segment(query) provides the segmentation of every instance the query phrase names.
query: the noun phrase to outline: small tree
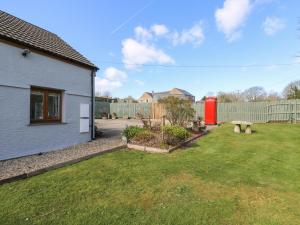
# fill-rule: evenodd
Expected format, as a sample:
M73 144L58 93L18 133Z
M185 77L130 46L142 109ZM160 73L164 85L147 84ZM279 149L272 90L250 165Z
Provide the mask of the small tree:
M242 93L239 91L236 91L232 92L219 92L217 96L218 100L218 102L224 103L235 102L239 102L244 101L244 97Z
M263 87L255 86L256 87L252 87L244 91L244 95L246 100L250 102L252 102L261 101L266 99L267 94L264 88Z
M172 125L177 125L184 126L188 121L194 117L195 111L192 107L192 103L188 100L177 98L173 96L170 96L159 100L159 103L163 104L165 108L166 114L166 118L171 124Z
M281 98L279 94L276 92L272 91L270 92L269 92L266 98L267 101L274 101L282 99Z
M284 89L283 94L286 99L300 99L300 80L292 82L291 83L287 85Z

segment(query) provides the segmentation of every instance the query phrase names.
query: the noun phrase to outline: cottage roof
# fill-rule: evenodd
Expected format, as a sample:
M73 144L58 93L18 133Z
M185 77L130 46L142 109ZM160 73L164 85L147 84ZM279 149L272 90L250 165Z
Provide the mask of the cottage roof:
M55 34L25 21L0 10L0 39L11 41L29 48L32 48L68 61L86 66L94 69L98 69L97 67L81 54L78 52L67 43Z

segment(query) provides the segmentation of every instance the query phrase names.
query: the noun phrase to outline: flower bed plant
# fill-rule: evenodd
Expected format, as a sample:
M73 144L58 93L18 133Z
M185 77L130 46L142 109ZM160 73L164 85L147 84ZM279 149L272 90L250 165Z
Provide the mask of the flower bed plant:
M123 132L123 136L124 136L128 139L126 140L131 140L133 138L139 133L142 131L146 130L145 129L137 126L130 126L126 128L125 129Z
M194 122L190 129L186 129L193 119L194 114L194 110L190 101L178 98L171 96L159 100L159 103L163 105L165 110L165 114L162 118L162 121L158 124L151 120L150 116L146 117L141 113L139 113L135 116L141 120L144 126L143 128L139 127L129 127L124 130L123 134L126 138L128 143L131 147L139 150L155 152L169 152L186 142L190 141L194 138L198 138L201 133L206 132L199 128L199 123L197 123L201 121ZM166 121L171 125L165 125ZM196 125L196 129L194 129Z
M186 129L178 125L167 125L162 127L163 141L165 144L172 145L176 145L185 140L191 135Z
M167 125L165 126L161 126L160 129L155 129L145 128L134 126L127 127L123 132L123 136L127 137L126 138L128 143L136 145L165 149L169 149L175 146L179 145L184 142L188 139L192 137L199 135L200 134L188 130L178 125Z

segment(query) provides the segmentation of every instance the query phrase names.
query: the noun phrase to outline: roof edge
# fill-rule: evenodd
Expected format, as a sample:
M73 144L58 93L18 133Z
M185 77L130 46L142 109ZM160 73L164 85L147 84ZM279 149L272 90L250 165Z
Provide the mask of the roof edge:
M83 67L92 69L96 71L100 70L99 69L95 64L94 66L84 63L78 61L62 55L58 54L52 52L29 44L15 39L14 38L10 38L6 36L0 34L0 40L2 39L6 41L7 42L11 42L21 46L30 48L56 58L59 59L64 59L60 61L62 61L65 60L70 62L79 66L83 66Z

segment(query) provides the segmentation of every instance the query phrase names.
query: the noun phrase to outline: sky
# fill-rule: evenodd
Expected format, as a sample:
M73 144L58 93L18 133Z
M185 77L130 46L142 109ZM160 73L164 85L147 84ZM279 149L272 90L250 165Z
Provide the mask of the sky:
M210 1L190 0L126 0L53 0L49 1L33 0L0 0L0 9L52 32L58 35L100 68L96 78L96 92L103 94L110 93L115 97L121 97L132 96L138 99L145 91L156 92L169 90L175 87L187 90L199 99L206 95L215 95L220 91L241 91L252 86L262 86L268 91L275 91L280 92L291 81L300 79L300 61L296 56L300 51L299 11L300 5L300 0L214 0Z

